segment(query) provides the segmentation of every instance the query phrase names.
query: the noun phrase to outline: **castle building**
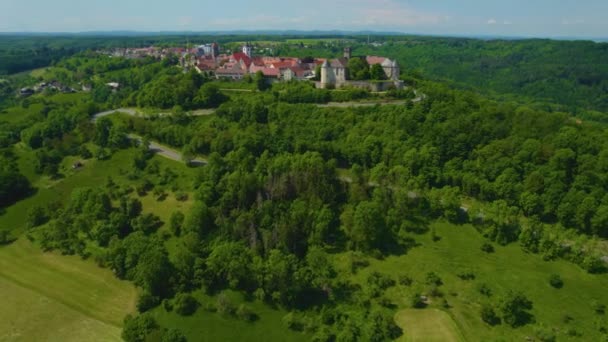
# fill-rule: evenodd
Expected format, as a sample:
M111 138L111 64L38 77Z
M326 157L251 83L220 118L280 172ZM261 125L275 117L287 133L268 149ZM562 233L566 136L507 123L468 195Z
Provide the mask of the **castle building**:
M376 64L381 65L386 77L386 81L382 82L350 81L348 74L348 61L353 58L351 48L348 47L344 49L344 54L342 58L325 60L321 66L321 74L319 86L322 88L348 86L372 88L376 90L382 90L388 86L392 85L398 88L403 88L403 82L399 80L400 74L400 68L396 60L392 60L388 58L376 56L354 57L364 59L370 67Z

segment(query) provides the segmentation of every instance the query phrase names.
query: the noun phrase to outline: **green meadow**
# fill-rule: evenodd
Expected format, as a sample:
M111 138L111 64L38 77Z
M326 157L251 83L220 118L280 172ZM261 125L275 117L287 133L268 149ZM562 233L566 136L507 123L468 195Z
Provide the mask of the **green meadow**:
M383 260L368 258L369 266L361 269L353 277L355 282L365 286L365 280L373 272L387 274L396 280L400 276L406 275L414 281L410 286L398 285L387 290L385 295L396 307L396 321L404 331L403 341L518 341L550 331L560 340L600 341L602 337L599 328L605 325L606 317L594 312L594 303L608 304L608 275L591 275L574 264L564 261L544 261L540 256L525 253L517 243L503 247L495 245L495 253L484 253L479 247L486 241L471 225L458 226L441 222L431 225L440 240L434 242L430 234L414 236L419 245L404 255L390 256ZM512 328L504 323L493 327L483 322L480 317L480 308L483 303L495 304L500 296L508 290L520 290L533 302L532 314L536 322L542 322L542 326L533 322L522 327ZM439 288L441 296L428 295L429 286L424 283L428 272L435 272L444 283ZM421 309L411 309L410 299L415 292L429 297L428 307ZM550 274L559 274L565 285L560 289L550 287L549 280ZM346 273L348 253L337 256L337 264ZM483 283L492 292L489 297L482 295L479 290ZM463 280L457 276L465 272L474 274L474 279ZM444 308L443 298L450 307Z
M0 247L0 292L3 298L0 313L0 341L119 341L123 317L127 314L134 312L137 295L137 289L128 282L118 280L110 270L100 268L91 261L85 261L77 256L64 256L54 253L43 253L38 246L23 238L12 244Z

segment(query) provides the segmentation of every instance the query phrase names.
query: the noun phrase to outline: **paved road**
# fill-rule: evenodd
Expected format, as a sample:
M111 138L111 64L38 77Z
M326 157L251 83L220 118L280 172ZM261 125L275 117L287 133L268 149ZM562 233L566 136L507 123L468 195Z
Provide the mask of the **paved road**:
M150 141L149 147L150 151L152 151L157 154L164 157L175 161L182 162L183 160L182 154L179 152L166 146L160 144L156 142ZM133 116L140 114L134 109L128 108L120 108L113 110L97 113L92 116L92 121L94 122L99 118L118 113L124 113ZM207 164L207 161L201 158L197 158L190 161L191 164L196 165L203 165ZM143 140L140 136L133 134L129 134L129 138L136 140L140 142ZM194 115L210 115L209 110L202 110L197 114L191 114Z
M155 153L166 158L176 161L182 162L183 158L181 153L173 149L155 142L150 141L149 145L149 149ZM206 165L207 161L201 158L195 158L189 162L194 165ZM141 142L142 139L139 135L131 134L128 136L132 139L137 140Z
M92 120L94 123L99 118L118 113L123 113L132 116L139 116L146 117L146 114L141 114L138 110L131 108L120 108L111 110L98 113L93 115ZM202 116L211 115L215 113L215 109L199 109L201 110L196 110L188 113L188 115L193 116ZM162 116L171 115L172 113L167 112L163 113L159 113L156 115Z
M319 107L339 107L343 108L348 107L372 107L378 105L404 105L408 102L407 100L385 101L381 101L363 102L356 102L352 101L346 102L330 102L326 104L318 104Z
M405 105L409 100L395 100L393 101L356 102L332 102L325 104L318 104L319 107L368 107L378 105ZM183 161L182 154L175 150L155 142L150 142L150 150L164 157L177 161ZM135 109L131 108L119 108L117 109L101 112L93 115L91 120L94 122L99 118L118 113L123 113L132 116L143 115ZM211 109L204 109L191 112L188 115L199 116L211 115L215 113L215 110ZM208 162L200 157L191 161L192 164L199 165L203 165ZM142 138L135 134L131 134L128 136L141 142ZM414 102L418 102L423 99L424 95L423 95L410 101ZM170 115L170 113L159 113L160 116L166 115ZM353 180L342 179L348 182Z

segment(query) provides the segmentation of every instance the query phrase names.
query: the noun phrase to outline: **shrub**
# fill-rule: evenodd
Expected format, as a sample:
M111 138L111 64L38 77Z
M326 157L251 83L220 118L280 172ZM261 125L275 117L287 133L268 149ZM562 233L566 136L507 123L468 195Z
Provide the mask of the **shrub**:
M378 272L374 272L368 276L367 281L368 288L371 296L373 297L377 297L386 289L395 285L395 281L389 276Z
M557 274L552 274L549 279L549 282L552 287L559 289L563 287L563 281L559 275Z
M539 341L544 342L555 342L556 340L556 336L554 330L541 327L540 327L536 329L536 336Z
M595 313L599 315L603 315L605 314L606 306L605 304L600 303L596 301L593 301L592 303L592 307Z
M499 310L502 315L503 321L513 327L516 327L524 325L531 321L533 317L529 312L532 308L533 304L523 293L515 291L508 291L501 299L499 305Z
M142 314L142 315L134 317L130 315L127 315L124 320L123 330L121 335L124 341L129 342L142 342L146 341L147 336L154 330L158 328L158 325L154 319L154 318L147 314Z
M426 284L429 285L434 285L439 286L443 284L443 283L441 279L437 274L433 272L429 272L426 276Z
M241 304L236 311L236 314L238 318L245 321L252 322L256 320L257 319L257 315L248 307L244 304Z
M492 295L492 291L488 285L484 283L481 283L478 289L479 293L487 297L491 297Z
M418 293L414 293L410 299L410 303L413 308L422 308L426 307L426 299Z
M185 336L178 330L173 328L169 328L171 329L166 330L163 335L161 339L161 342L187 342L187 340Z
M486 242L482 244L481 249L483 252L488 253L494 253L495 250L492 244L487 242Z
M143 292L138 299L137 306L138 311L142 313L147 311L155 307L160 303L160 299L156 296L154 296L147 292Z
M49 216L44 208L40 206L36 205L28 209L26 213L26 224L27 228L32 228L37 227L49 221Z
M188 316L193 314L197 309L199 305L195 298L189 294L180 293L175 296L173 303L175 312L183 316Z
M431 285L428 291L428 295L429 295L432 297L443 297L443 294L437 285Z
M491 305L485 304L481 307L480 313L481 319L486 323L490 325L496 325L500 323L500 319Z
M182 191L178 191L180 192L175 193L175 197L177 201L183 202L188 200L188 194Z
M289 312L289 313L285 315L282 319L283 322L289 329L297 331L302 331L304 327L301 321L294 312Z
M173 311L173 305L171 301L167 299L165 299L162 301L162 305L166 312L169 312Z
M475 275L473 272L469 271L463 271L457 274L457 276L462 280L474 280L476 276Z
M413 279L407 275L403 275L399 276L399 284L403 286L411 286L413 282Z
M234 305L228 297L224 294L220 294L217 299L216 302L216 309L218 313L225 315L231 315L235 313L235 307Z

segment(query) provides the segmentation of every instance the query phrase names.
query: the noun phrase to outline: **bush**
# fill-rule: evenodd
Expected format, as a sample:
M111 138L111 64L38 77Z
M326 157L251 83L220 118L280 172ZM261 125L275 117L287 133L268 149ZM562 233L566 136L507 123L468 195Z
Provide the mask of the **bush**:
M491 297L492 295L492 291L488 285L484 283L481 283L478 289L479 293L487 297Z
M422 297L419 293L414 293L410 299L411 306L414 308L422 308L426 307L426 299Z
M158 328L158 325L154 319L154 318L147 314L142 314L142 315L134 317L130 315L127 315L124 320L123 330L121 336L125 342L142 342L146 341L147 336L154 330Z
M441 286L443 283L441 279L437 274L433 272L429 272L426 276L426 284L428 285L432 285Z
M559 275L557 274L552 274L549 279L549 282L551 286L557 289L559 289L563 287L563 281Z
M217 299L216 302L216 309L218 313L225 315L231 315L235 313L235 307L234 305L228 297L224 294L220 294Z
M176 192L175 195L176 200L183 202L188 200L188 194L182 191L178 191L180 192Z
M513 327L516 327L524 325L531 321L533 317L529 312L532 308L533 304L523 293L515 291L508 291L501 299L499 305L499 309L502 315L503 321Z
M151 295L151 294L147 292L143 292L138 299L137 306L138 311L142 313L147 311L157 306L160 302L160 301L159 297Z
M399 284L403 286L411 286L413 282L413 279L407 275L403 275L399 276Z
M178 330L173 328L169 328L171 329L166 330L163 335L161 339L161 342L187 342L187 340L185 336Z
M241 304L236 311L236 316L242 320L246 321L251 322L255 321L257 319L257 315L248 307L244 304Z
M162 305L166 312L169 312L173 311L173 305L171 301L167 299L165 299L162 301Z
M170 229L173 235L177 237L181 236L181 232L185 218L185 215L180 211L176 211L174 212L173 212L170 218Z
M592 303L592 307L595 313L599 315L603 315L605 314L606 306L605 304L600 303L596 301L593 301Z
M302 331L304 327L301 321L294 312L289 312L289 313L285 315L282 319L283 323L286 325L288 329L298 331Z
M474 280L476 277L474 273L470 271L464 271L457 274L457 276L462 280Z
M370 293L372 297L376 297L380 295L386 289L395 285L395 282L390 276L382 274L378 272L374 272L368 276L367 281L368 288Z
M44 224L49 221L49 216L44 208L40 206L36 205L28 209L26 213L26 228L34 228Z
M188 316L193 314L197 309L199 305L195 298L189 294L180 293L175 296L173 303L175 312L183 316Z
M486 242L482 244L481 249L483 252L488 253L494 253L495 251L495 250L492 244L487 242Z
M480 313L481 319L486 323L490 325L496 325L500 323L500 319L491 305L485 304L481 307Z

